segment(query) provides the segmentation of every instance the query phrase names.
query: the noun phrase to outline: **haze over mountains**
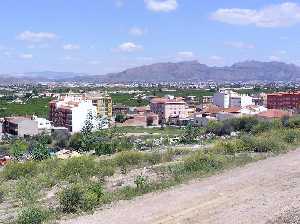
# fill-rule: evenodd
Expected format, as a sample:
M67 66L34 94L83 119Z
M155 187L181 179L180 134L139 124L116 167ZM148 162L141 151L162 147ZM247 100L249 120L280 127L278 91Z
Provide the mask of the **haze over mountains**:
M6 79L29 81L77 81L100 82L130 82L134 81L141 82L177 81L206 81L210 80L215 81L292 81L300 81L300 67L292 64L288 64L281 62L270 62L248 61L236 63L231 66L219 67L214 67L201 64L197 61L184 61L186 62L170 63L159 63L132 68L118 73L113 73L105 75L91 75L82 73L62 72L54 72L50 71L19 74L13 74L1 75L0 80L1 84Z

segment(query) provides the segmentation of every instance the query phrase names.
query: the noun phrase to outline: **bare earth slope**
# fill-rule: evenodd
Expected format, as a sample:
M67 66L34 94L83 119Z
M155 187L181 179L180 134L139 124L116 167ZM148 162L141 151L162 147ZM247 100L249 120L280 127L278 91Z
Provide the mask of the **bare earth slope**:
M131 201L125 201L118 203L112 208L97 212L93 215L83 216L72 220L62 221L65 224L82 224L86 223L91 224L148 224L152 223L156 224L160 223L165 224L207 223L211 224L216 223L224 224L269 223L300 223L299 217L300 201L300 149L284 155L253 163L241 168L227 171L221 174L174 188L168 191L154 194L149 194Z

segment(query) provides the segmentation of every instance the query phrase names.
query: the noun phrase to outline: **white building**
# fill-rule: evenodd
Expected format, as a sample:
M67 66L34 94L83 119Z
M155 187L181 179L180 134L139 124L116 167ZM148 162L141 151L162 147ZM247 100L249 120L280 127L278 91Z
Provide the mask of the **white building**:
M252 97L245 95L239 94L230 90L222 90L214 94L213 99L214 104L219 107L223 108L236 107L245 107L251 105L253 105Z
M93 105L92 100L84 99L81 97L65 97L64 99L57 101L50 101L50 113L49 117L55 127L66 127L72 133L76 133L81 131L84 126L87 119L91 115L93 127L95 128L108 128L108 122L103 121L103 119L97 117L97 107Z

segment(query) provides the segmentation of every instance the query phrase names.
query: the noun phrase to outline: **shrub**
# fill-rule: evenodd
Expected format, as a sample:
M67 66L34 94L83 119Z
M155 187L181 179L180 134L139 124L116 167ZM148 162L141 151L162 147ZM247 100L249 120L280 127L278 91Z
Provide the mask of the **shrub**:
M115 170L114 162L110 160L96 161L94 157L88 156L80 156L82 157L73 158L67 159L69 160L59 161L54 169L55 169L54 173L55 177L61 180L67 180L71 181L76 180L79 178L84 179L88 179L89 177L96 176L104 177L105 176L110 176L114 174Z
M26 161L28 162L21 163L15 162L11 162L6 166L5 167L3 171L3 175L5 179L17 179L21 177L32 176L36 174L37 172L37 165L35 162L31 161Z
M78 211L81 206L83 202L83 191L79 185L72 185L72 186L65 189L59 194L59 200L60 206L63 212L68 213L74 213Z
M40 189L38 184L27 178L23 178L19 180L16 185L16 195L18 199L22 201L23 205L29 205L33 204L38 201Z
M103 186L102 188L101 184L97 183L91 183L88 187L88 191L92 192L92 193L96 194L97 198L98 202L104 194L103 190Z
M5 197L4 192L1 188L0 190L0 204L3 203Z
M137 165L143 162L144 158L144 153L140 152L132 151L123 151L125 152L121 152L116 155L115 160L116 164L120 167L125 167Z
M81 133L77 133L71 136L69 146L75 150L78 150L76 151L80 150L80 149L82 145L82 137Z
M88 191L84 193L82 199L82 203L81 201L80 208L84 211L88 211L92 210L97 206L99 198L98 200L98 198L97 194L91 191Z
M184 166L186 171L191 172L198 171L207 172L221 169L223 167L224 163L224 158L221 156L214 154L206 154L202 152L198 152L184 160Z
M300 137L300 133L298 131L294 130L289 130L285 132L283 136L283 140L287 143L289 144L293 144L298 141L299 141Z
M32 146L31 150L31 154L33 159L39 161L44 160L50 157L50 153L45 143L41 141L39 142L35 142Z
M16 140L10 147L9 152L10 150L11 155L15 157L16 159L20 159L28 149L28 145L29 146L25 141L21 140Z
M23 210L22 211L18 216L16 222L18 224L42 224L48 217L48 213L45 211L39 208L35 207L31 207Z
M69 159L61 162L59 165L56 169L56 176L60 179L66 180L67 179L80 177L81 178L87 178L97 174L98 170L97 169L97 162L91 157L81 156L83 157L78 157Z
M114 153L116 148L116 144L112 141L101 141L97 142L94 146L95 152L95 154L99 156L104 155L109 155Z
M138 175L135 180L134 183L136 184L137 188L141 189L145 189L147 187L148 183L148 182L147 178L142 175Z

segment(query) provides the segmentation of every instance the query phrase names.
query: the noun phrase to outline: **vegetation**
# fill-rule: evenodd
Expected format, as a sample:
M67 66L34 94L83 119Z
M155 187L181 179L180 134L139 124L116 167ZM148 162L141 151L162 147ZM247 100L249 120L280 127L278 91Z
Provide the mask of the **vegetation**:
M17 223L41 223L49 218L54 213L36 208L51 207L47 202L45 193L52 189L58 189L58 193L51 200L55 200L54 214L60 215L79 212L92 211L99 206L119 200L130 199L138 195L167 188L189 179L209 175L227 168L242 165L272 155L285 152L300 145L299 117L278 120L273 122L263 122L249 116L222 122L211 122L206 129L189 126L183 129L175 129L167 128L163 130L180 137L181 141L186 144L202 142L206 138L215 138L215 144L205 149L183 148L177 146L173 148L157 148L153 151L135 151L133 140L123 135L126 130L136 131L141 129L125 129L113 128L109 130L101 130L92 133L88 131L72 136L67 144L74 149L82 152L82 156L61 160L49 156L48 143L53 144L57 138L51 140L41 136L36 139L14 141L11 147L12 153L19 150L12 150L13 147L22 148L25 143L29 145L32 158L27 161L12 161L2 170L0 179L2 183L0 189L8 189L8 195L24 207L20 212L17 218ZM130 175L131 185L111 187L108 183L114 174ZM153 179L144 172L144 167L149 168L156 178ZM162 129L144 129L149 132L156 133L163 133ZM138 173L132 178L131 176L137 169ZM23 150L16 155L24 154ZM230 135L235 131L237 135Z
M25 101L24 102L24 104L14 103L10 103L10 101L8 100L0 100L0 117L15 116L20 116L29 115L27 116L35 115L43 117L48 117L49 112L48 105L49 101L50 102L51 98L39 98L29 99L27 100L26 98L21 100Z

